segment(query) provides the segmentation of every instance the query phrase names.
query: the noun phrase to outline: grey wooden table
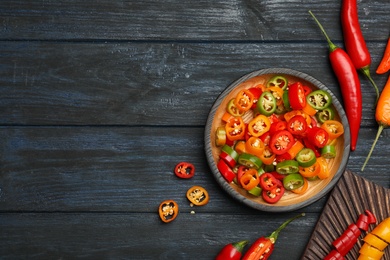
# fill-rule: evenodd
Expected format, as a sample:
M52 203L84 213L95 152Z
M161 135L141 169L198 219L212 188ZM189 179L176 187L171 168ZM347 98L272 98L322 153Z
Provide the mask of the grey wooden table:
M244 239L254 240L258 237L269 234L282 222L297 213L268 213L255 210L239 203L222 190L211 174L205 155L203 134L208 113L214 101L227 85L248 72L264 68L277 67L291 68L311 75L325 84L341 99L340 88L329 64L327 44L307 10L313 10L337 45L343 46L340 18L340 1L265 0L129 1L102 0L98 1L26 1L2 0L0 6L0 259L212 259L225 244ZM350 156L347 168L360 176L385 187L390 186L388 153L390 149L389 131L385 130L365 171L360 169L376 134L377 125L372 108L375 98L372 86L361 75L363 98L363 117L357 149ZM376 75L374 71L382 56L390 29L390 5L388 0L360 0L358 17L372 57L372 76L380 88L384 86L387 76ZM280 235L272 259L300 259L327 199L326 196L303 210L307 216L292 223ZM202 185L209 191L211 199L207 206L197 208L194 215L184 194L191 185ZM180 204L180 216L168 225L161 222L157 213L158 204L165 199L174 199ZM187 181L178 180L171 171L178 161L191 161L196 167L196 177Z

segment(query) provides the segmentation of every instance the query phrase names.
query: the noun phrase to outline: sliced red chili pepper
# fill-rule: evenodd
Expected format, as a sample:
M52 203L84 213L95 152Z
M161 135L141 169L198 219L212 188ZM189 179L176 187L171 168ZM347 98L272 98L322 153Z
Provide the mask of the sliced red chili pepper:
M218 161L217 167L221 174L225 179L228 183L231 183L234 179L236 176L235 174L225 161L221 160Z
M233 168L236 165L239 155L231 146L225 145L224 145L221 150L220 156L219 154L220 159L224 160L229 166L229 167Z
M206 189L200 186L194 186L189 189L188 190L186 194L188 200L193 204L197 206L201 206L206 205L209 201L209 195Z
M229 140L233 140L234 141L244 139L245 133L245 124L242 118L240 117L233 117L229 119L225 126L226 133Z
M278 121L273 123L272 123L270 127L270 131L269 129L270 135L271 135L275 134L277 131L284 130L287 128L287 122L285 121Z
M345 259L344 256L342 256L337 250L333 250L326 256L325 256L323 260L343 260Z
M315 152L316 157L320 157L321 155L321 153L318 147L317 147L312 143L309 141L307 137L303 139L304 146L311 149Z
M290 154L286 152L287 153L279 154L281 155L276 155L275 160L276 163L279 163L287 160L291 160L292 159L291 154Z
M160 218L163 222L168 223L174 220L177 216L179 212L179 208L177 203L173 200L166 200L162 202L161 203L158 210Z
M287 130L294 135L302 136L305 135L306 132L308 127L306 120L302 115L294 115L287 123Z
M302 83L298 82L295 83L289 86L288 95L291 108L295 110L299 110L303 108L306 104L306 98L304 89Z
M277 179L281 181L285 178L283 177L286 177L286 175L278 173L279 172L273 171L269 173L271 174Z
M265 202L272 204L273 204L279 201L282 197L285 191L285 190L281 181L277 180L277 184L270 190L263 190L262 193L262 198L263 198Z
M257 87L254 87L247 89L252 93L253 97L254 97L253 102L251 109L256 109L257 105L257 103L262 93L263 92L261 88Z
M177 177L185 179L192 178L194 175L195 171L195 167L193 164L186 162L179 162L175 167L174 172Z
M280 130L275 133L271 138L270 142L270 146L274 154L278 155L282 154L288 151L294 143L294 139L292 135L289 131L285 130Z
M238 166L237 173L237 180L239 184L241 178L245 173L245 172L251 168L248 167L243 165L239 165L241 166Z
M306 97L310 92L311 94L312 90L309 86L305 85L303 85L303 87L305 95Z
M277 185L277 179L270 173L264 173L259 177L260 181L260 187L264 190L268 190L266 191L272 190L275 185Z
M309 128L307 132L307 139L315 146L319 148L320 148L324 147L327 143L329 138L329 134L323 129L319 127L311 127L313 128Z

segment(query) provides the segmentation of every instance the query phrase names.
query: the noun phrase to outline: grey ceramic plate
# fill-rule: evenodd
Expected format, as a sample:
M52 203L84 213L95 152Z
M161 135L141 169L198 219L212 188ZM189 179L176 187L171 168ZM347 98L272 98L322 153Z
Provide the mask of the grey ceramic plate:
M216 100L211 109L207 121L205 131L205 150L207 158L211 171L219 185L231 196L246 205L259 210L273 212L277 212L292 211L306 206L316 201L325 195L332 189L339 179L344 171L349 157L350 149L350 135L348 122L343 107L332 92L326 86L316 79L304 73L290 69L280 68L271 68L269 69L264 69L252 72L242 77L227 87L219 96ZM344 127L344 135L338 143L337 151L337 155L330 165L331 177L324 180L319 180L310 182L309 190L304 195L299 195L289 192L286 193L280 201L275 204L269 204L263 201L262 197L256 197L249 194L244 190L233 183L228 183L222 176L217 168L218 158L220 150L215 144L215 130L221 123L221 119L226 107L228 101L237 94L240 89L246 88L250 85L240 84L246 82L250 79L256 78L257 82L264 83L273 75L282 75L288 78L289 83L299 81L313 89L319 89L326 90L332 96L334 109L338 112L337 119L341 121Z

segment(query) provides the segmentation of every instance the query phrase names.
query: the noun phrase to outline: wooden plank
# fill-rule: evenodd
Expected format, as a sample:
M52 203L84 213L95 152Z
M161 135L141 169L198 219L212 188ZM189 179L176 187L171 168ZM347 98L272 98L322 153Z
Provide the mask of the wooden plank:
M285 213L278 216L259 214L244 215L240 214L217 214L180 212L177 219L173 223L165 224L160 221L157 214L151 213L128 214L124 213L74 213L64 214L60 213L46 214L35 213L21 214L0 214L0 253L3 259L64 259L73 258L98 259L213 259L225 244L246 239L253 243L258 237L267 236L285 220L296 215L298 213ZM292 222L282 232L277 241L272 259L285 259L285 251L289 252L290 259L300 259L319 214L305 214L307 215Z
M294 0L284 1L225 1L219 0L210 2L206 0L192 1L188 0L182 1L175 0L159 1L112 1L108 0L100 1L50 1L40 2L4 0L0 5L0 39L5 40L45 39L50 40L176 40L266 41L280 41L315 40L324 39L308 13L311 9L323 23L330 36L336 40L341 41L339 14L340 10L340 3L332 0L316 2ZM365 37L370 41L386 41L389 30L387 21L388 13L384 6L388 0L382 0L370 1L359 1L359 17Z
M193 185L203 186L210 192L211 203L198 211L216 213L239 212L252 214L256 211L241 205L222 190L212 175L206 162L203 139L204 128L200 127L190 128L184 127L36 127L1 127L0 132L2 137L0 141L1 156L0 175L0 212L29 211L67 212L76 211L131 212L153 212L163 199L176 199L188 213L191 208L185 196L186 191ZM364 172L359 172L367 152L366 147L371 145L375 135L374 130L363 128L357 150L351 154L347 168L356 173L385 187L390 187L387 173L390 163L386 158L386 154L379 152L387 150L388 144L386 140L387 131L378 143L374 154ZM181 161L191 161L196 167L196 176L189 180L178 179L173 173L174 166ZM326 201L325 198L306 209L310 212L319 212Z
M81 43L20 42L0 42L0 57L3 61L0 70L0 90L2 94L0 105L0 125L169 125L204 125L211 106L220 93L232 82L245 74L258 69L274 67L283 67L292 68L309 74L326 84L337 97L341 97L337 81L330 67L327 55L327 47L325 43L284 43L222 44L182 43L173 44L155 43L87 44ZM362 78L363 104L373 104L375 100L374 90L367 80ZM382 56L385 43L369 43L373 59L373 67L377 66ZM362 126L374 126L372 105L364 105ZM373 74L374 79L380 87L384 85L386 77Z

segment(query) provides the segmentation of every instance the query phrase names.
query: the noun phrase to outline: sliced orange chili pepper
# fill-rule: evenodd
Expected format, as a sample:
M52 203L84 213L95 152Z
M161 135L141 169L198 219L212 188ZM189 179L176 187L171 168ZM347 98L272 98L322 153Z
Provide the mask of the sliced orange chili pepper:
M317 176L321 169L321 165L319 163L317 159L316 161L312 166L308 167L299 167L299 173L304 177L308 178Z
M320 126L328 133L329 137L329 140L333 140L339 137L340 136L344 133L344 128L341 122L334 120L327 120Z
M273 153L271 148L269 146L265 146L262 156L261 154L259 157L264 164L267 165L271 165L275 159L276 155L276 154Z
M271 123L269 119L269 118L264 115L258 115L248 123L248 130L251 136L260 137L260 136L270 130Z
M206 189L200 186L194 186L189 189L188 190L186 194L187 199L193 204L197 206L201 206L206 205L209 201L209 195Z
M237 141L234 147L235 151L239 154L245 153L246 151L246 142L242 140L238 140L240 141Z
M275 99L277 104L279 104L283 102L283 96L284 90L282 88L275 86L277 87L269 87L265 90L267 91L270 91L274 97Z
M179 208L177 203L173 200L164 200L159 206L159 211L158 209L159 215L160 217L163 222L168 223L174 220L177 216L179 212Z
M245 134L245 124L242 118L240 117L233 117L229 119L225 126L226 134L228 139L233 141L237 140L241 140L244 138Z
M260 138L252 136L246 141L245 146L245 150L246 152L256 156L259 157L263 154L264 148L265 146L263 142Z
M290 190L294 193L297 194L301 194L305 193L308 189L309 185L308 180L305 178L303 178L304 182L303 186L300 187L296 189Z
M226 123L233 117L230 113L226 112L222 115L222 116L221 120Z
M317 161L320 166L320 170L317 175L320 179L325 179L329 177L330 176L330 172L328 167L328 163L325 158L321 157L319 157L318 156Z
M259 183L259 178L257 170L251 168L247 170L240 179L240 183L242 187L246 190L250 190L256 187Z
M234 105L242 112L248 111L252 106L254 101L254 96L251 91L247 90L249 89L243 89L245 90L241 90L237 95L234 101Z
M302 111L307 114L311 116L313 116L317 113L316 109L314 109L309 103L305 103L307 104L303 107Z
M287 152L291 157L291 158L295 158L299 151L300 151L305 147L303 143L298 140L296 140L294 144L292 146Z

